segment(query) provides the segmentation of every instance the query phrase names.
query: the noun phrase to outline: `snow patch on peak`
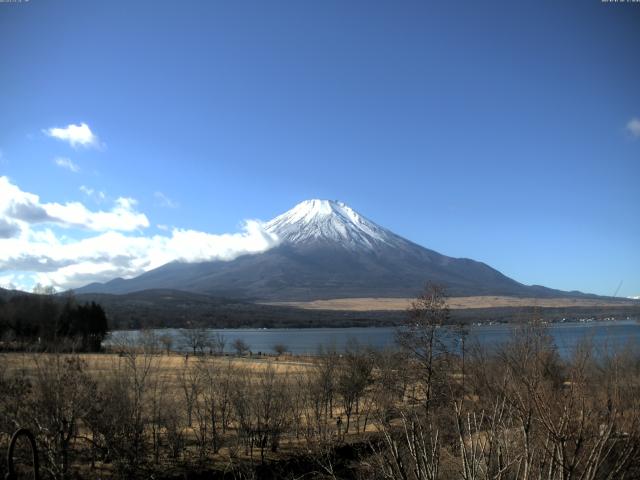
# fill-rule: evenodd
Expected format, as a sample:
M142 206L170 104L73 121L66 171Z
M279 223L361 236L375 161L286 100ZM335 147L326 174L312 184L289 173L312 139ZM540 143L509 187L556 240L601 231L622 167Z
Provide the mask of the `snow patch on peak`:
M311 243L315 242L336 243L344 247L352 249L374 249L376 245L396 243L401 239L389 231L365 218L347 205L338 201L313 199L301 202L290 210L268 222L265 226L267 231L278 236L282 242L297 244Z
M360 216L352 209L340 201L312 199L301 202L282 216L287 216L289 221L296 221L301 220L309 222L319 217L325 217L333 214L342 215L353 221L359 221Z

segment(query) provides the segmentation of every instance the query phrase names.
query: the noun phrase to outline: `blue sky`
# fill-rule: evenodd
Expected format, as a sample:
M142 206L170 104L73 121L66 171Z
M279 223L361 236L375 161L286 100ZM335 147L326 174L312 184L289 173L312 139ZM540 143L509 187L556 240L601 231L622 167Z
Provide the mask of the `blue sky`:
M0 282L27 288L37 280L64 287L117 274L133 274L174 256L195 260L202 258L175 245L187 235L200 253L237 244L253 252L270 244L245 219L267 220L307 198L338 199L398 234L445 254L480 259L523 283L612 295L621 280L620 296L640 294L640 4L609 4L598 1L466 2L243 2L89 2L34 0L0 4L0 174L5 177L4 214L19 203L47 213L40 221L18 216L1 218ZM50 129L84 124L84 144L55 137ZM75 270L70 252L83 250L91 263ZM152 261L131 259L151 249L159 249ZM123 260L113 245L122 245L130 258Z

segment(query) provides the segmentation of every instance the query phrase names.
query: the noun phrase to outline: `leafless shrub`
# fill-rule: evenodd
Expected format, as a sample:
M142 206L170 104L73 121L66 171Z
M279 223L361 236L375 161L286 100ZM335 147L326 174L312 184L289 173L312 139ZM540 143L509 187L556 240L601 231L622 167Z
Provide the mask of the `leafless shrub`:
M37 436L45 461L41 467L54 478L65 478L69 473L72 451L72 443L80 434L80 424L90 411L96 389L95 383L85 372L86 364L78 356L64 357L58 354L35 358L35 368L34 387L28 400L28 420Z
M281 343L275 343L272 348L274 352L276 355L281 356L285 354L288 350L288 348L285 344Z
M104 461L113 462L120 476L133 476L145 463L149 451L148 430L152 420L149 404L153 402L151 398L152 385L159 366L159 357L147 352L140 353L137 348L130 348L122 353L109 376L99 383L97 393L94 399L94 406L88 419L89 426L94 436L94 442Z

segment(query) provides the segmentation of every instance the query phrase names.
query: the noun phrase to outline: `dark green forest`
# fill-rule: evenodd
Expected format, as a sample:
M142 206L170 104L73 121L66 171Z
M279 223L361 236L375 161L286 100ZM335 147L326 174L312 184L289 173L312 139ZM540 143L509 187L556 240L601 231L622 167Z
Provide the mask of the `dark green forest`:
M0 297L0 348L7 350L21 350L27 348L37 350L60 349L87 352L94 352L101 350L101 344L109 329L107 317L103 307L95 302L78 303L72 295L63 298L47 295L18 294L7 298Z

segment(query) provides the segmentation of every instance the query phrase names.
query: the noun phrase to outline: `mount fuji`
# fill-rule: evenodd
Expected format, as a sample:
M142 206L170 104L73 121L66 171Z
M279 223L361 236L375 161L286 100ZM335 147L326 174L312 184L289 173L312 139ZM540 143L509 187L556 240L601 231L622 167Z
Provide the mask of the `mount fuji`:
M307 200L264 224L264 228L279 239L279 245L262 253L244 255L233 260L195 263L172 262L131 279L115 279L103 284L94 283L77 290L78 293L100 293L121 294L150 289L171 289L211 295L247 299L257 301L301 301L342 298L375 297L414 297L428 281L444 285L450 296L502 295L506 296L551 297L582 296L579 292L564 292L539 286L525 286L483 263L465 258L452 258L416 244L369 220L342 202L323 200Z

